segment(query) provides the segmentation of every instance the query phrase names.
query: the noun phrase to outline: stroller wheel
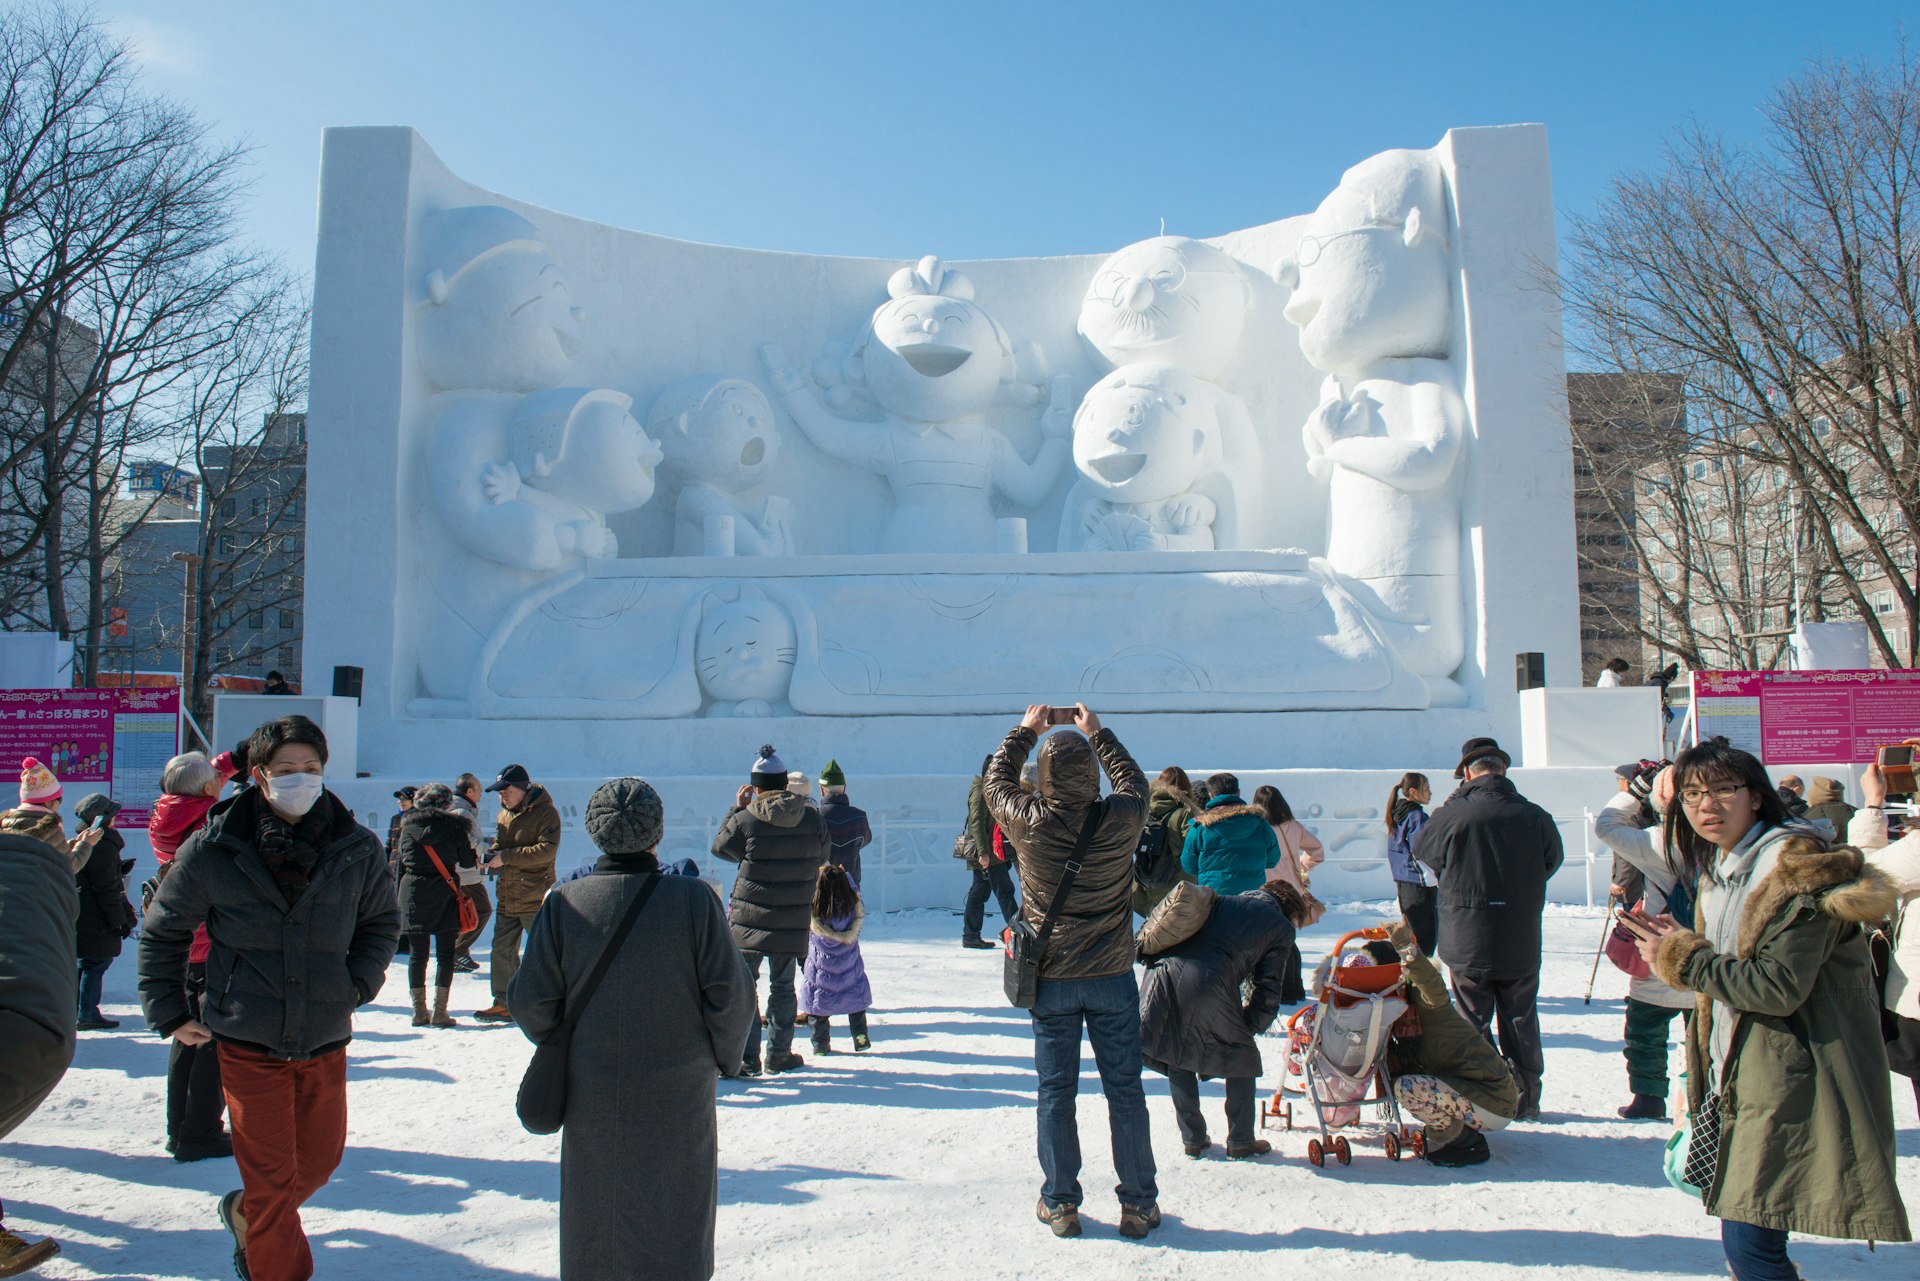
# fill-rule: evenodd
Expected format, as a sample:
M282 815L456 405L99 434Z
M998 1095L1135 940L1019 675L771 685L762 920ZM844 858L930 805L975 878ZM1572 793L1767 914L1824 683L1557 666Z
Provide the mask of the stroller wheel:
M1324 1167L1326 1153L1322 1143L1318 1138L1310 1140L1307 1149L1308 1160L1316 1167Z
M1350 1165L1352 1157L1351 1148L1345 1136L1339 1136L1334 1139L1334 1153L1341 1165Z
M1401 1159L1402 1154L1401 1147L1398 1137L1389 1132L1384 1139L1384 1148L1385 1154L1389 1160L1397 1162Z

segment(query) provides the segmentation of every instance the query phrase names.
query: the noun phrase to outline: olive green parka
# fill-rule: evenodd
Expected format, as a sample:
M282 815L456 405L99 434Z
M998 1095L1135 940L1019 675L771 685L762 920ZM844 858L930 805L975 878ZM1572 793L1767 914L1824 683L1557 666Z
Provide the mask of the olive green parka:
M1792 840L1781 850L1775 868L1750 888L1740 912L1735 954L1722 954L1701 934L1687 929L1667 936L1657 951L1653 970L1662 981L1697 994L1687 1038L1689 1111L1697 1112L1707 1091L1715 1004L1737 1011L1720 1092L1721 1144L1717 1172L1702 1196L1706 1213L1735 1222L1833 1238L1904 1242L1911 1235L1895 1180L1894 1127L1889 1074L1864 926L1885 917L1897 898L1891 881L1851 846L1824 851L1811 841Z

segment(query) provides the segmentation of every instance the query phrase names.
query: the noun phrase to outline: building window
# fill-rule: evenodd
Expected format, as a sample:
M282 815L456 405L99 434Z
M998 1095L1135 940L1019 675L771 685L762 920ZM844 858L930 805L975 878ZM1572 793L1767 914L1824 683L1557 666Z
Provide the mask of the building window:
M1894 600L1893 593L1889 590L1874 592L1870 598L1873 609L1876 614L1891 614L1894 609Z
M264 615L262 610L254 610L250 612L248 625L250 630L259 630L263 629L264 623Z
M295 619L294 612L289 609L280 609L279 614L279 625L281 630L290 631L295 628Z
M1831 422L1826 416L1819 416L1811 420L1811 428L1813 436L1817 438L1824 438L1831 432Z
M229 497L222 500L220 508L221 514L224 518L231 519L236 515L237 507L237 499Z
M230 628L232 625L232 614L227 611L221 611L216 616L215 622L218 629L223 630Z
M250 515L255 518L263 517L267 510L267 499L263 496L256 496L250 502Z

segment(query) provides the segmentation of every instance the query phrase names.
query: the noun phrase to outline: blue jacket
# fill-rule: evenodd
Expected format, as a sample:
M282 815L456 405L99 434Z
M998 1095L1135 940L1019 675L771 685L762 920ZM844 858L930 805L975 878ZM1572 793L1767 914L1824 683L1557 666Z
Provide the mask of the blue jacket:
M1427 811L1412 802L1402 801L1396 808L1396 823L1388 842L1388 858L1393 879L1398 883L1423 885L1428 882L1412 852L1413 843L1427 821Z
M1189 823L1181 857L1182 868L1203 886L1223 895L1235 895L1264 886L1268 872L1280 862L1281 852L1273 830L1262 810L1244 803L1240 797L1229 794L1213 798Z

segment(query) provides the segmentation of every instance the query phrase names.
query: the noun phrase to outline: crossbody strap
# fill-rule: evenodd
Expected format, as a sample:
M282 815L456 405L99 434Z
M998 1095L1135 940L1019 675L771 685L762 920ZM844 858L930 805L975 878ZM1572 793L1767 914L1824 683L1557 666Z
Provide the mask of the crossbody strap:
M1045 913L1036 939L1042 952L1057 921L1058 914L1082 867L1082 860L1088 849L1099 822L1105 811L1105 802L1096 802L1088 811L1077 841L1064 866L1063 874Z
M429 843L422 846L427 852L443 882L457 895L460 891L456 882L441 859Z
M649 874L641 889L636 893L623 918L601 952L581 989L577 1000L567 1014L564 1021L569 1028L576 1023L629 934L660 880L662 874L657 871Z

